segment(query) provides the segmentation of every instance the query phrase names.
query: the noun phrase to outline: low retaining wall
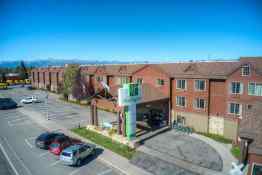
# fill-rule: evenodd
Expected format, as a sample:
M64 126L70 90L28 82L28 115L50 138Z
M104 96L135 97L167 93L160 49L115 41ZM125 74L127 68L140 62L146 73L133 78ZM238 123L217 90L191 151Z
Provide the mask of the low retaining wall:
M111 112L117 112L117 105L111 101L109 101L105 99L96 99L97 104L97 108L105 110Z

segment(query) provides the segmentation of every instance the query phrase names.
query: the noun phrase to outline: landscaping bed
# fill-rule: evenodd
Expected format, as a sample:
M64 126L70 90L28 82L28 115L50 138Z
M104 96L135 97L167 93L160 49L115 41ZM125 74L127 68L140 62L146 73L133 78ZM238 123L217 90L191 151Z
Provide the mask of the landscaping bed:
M83 128L75 128L71 129L73 132L91 141L108 149L128 159L131 159L133 155L134 155L136 151L128 146L112 140L111 138L105 136L100 134L93 131L87 130L88 129L81 127Z

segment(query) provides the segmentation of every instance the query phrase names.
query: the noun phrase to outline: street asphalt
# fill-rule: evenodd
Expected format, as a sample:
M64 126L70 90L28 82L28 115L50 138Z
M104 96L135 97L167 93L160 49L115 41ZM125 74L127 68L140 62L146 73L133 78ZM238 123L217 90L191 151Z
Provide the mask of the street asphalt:
M53 155L47 151L39 149L34 146L34 139L43 132L46 130L33 121L26 115L20 113L18 109L13 109L11 110L0 110L0 145L6 154L6 157L3 152L0 152L0 174L3 175L47 175L45 174L52 175L120 175L121 173L112 167L101 161L96 159L98 155L88 158L80 168L72 167L63 165L59 160L57 156ZM83 107L69 104L58 103L55 98L50 97L48 100L48 109L51 121L52 120L58 121L68 128L70 128L80 125L86 124L89 120L86 114L89 111ZM0 90L0 97L10 97L18 102L26 96L37 95L44 101L45 93L41 91L30 91L23 88L13 88L8 90ZM46 113L46 103L39 103L35 104L22 105L21 108L25 108L29 110L37 111L44 114ZM114 116L111 114L110 120L114 120ZM101 116L105 115L107 114L102 112Z

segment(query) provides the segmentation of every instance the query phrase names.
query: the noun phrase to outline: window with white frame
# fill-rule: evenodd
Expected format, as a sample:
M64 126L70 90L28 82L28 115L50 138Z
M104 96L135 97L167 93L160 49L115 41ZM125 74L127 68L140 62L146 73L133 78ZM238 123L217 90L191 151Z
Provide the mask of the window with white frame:
M96 79L98 82L103 81L103 76L97 76Z
M129 83L129 77L123 76L121 78L121 85L128 83Z
M176 106L185 107L186 105L186 100L184 96L176 96Z
M205 80L195 80L195 90L200 91L206 90L205 89Z
M176 83L176 88L179 89L186 89L186 80L177 80Z
M233 94L242 94L243 92L243 83L239 82L231 82L231 88L230 92Z
M241 68L241 76L249 76L250 74L250 65L243 65Z
M231 114L240 115L241 114L242 106L241 104L235 103L229 103L228 112Z
M204 109L206 105L205 103L205 99L200 98L196 98L194 102L194 108L199 109Z
M262 83L257 83L253 82L255 83L249 83L248 88L248 95L258 96L262 96Z
M158 86L163 86L164 84L164 80L162 79L157 79L156 83L157 83Z

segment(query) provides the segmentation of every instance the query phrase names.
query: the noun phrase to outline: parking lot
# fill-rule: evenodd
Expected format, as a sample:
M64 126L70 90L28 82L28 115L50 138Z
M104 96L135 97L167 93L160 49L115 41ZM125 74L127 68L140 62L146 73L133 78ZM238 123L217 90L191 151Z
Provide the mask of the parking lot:
M82 166L78 168L64 165L62 163L57 156L53 155L46 150L42 150L35 147L34 142L37 136L46 131L46 129L37 124L28 116L20 112L19 109L5 110L0 111L0 142L1 146L7 154L9 160L15 169L14 172L15 175L44 175L48 174L71 175L117 175L121 174L120 172L105 163L96 159L103 150L98 150L96 155L88 157L84 162ZM83 125L88 122L88 118L86 114L89 111L79 107L70 104L66 105L57 102L55 98L50 97L48 106L49 109L50 119L57 122L61 122L64 127L71 128L79 124ZM17 88L13 89L0 91L0 97L10 97L19 102L24 97L32 94L37 95L42 99L44 99L44 92L38 91L29 91L22 88ZM29 110L33 110L45 114L46 110L46 103L39 103L37 104L32 104L24 105L20 108L25 108Z
M38 112L49 118L51 120L57 121L60 124L67 128L71 128L76 127L80 124L80 125L84 126L89 123L90 109L88 106L81 106L64 102L58 99L57 95L49 94L48 97L48 101L46 97L47 93L40 90L28 90L24 88L13 88L6 91L2 90L0 93L1 95L6 97L10 97L19 104L23 106L23 108ZM99 123L108 122L112 122L116 120L116 115L112 113L104 111L98 111L99 119ZM41 101L41 103L25 104L21 104L20 101L24 98L30 96L34 96L38 97Z

